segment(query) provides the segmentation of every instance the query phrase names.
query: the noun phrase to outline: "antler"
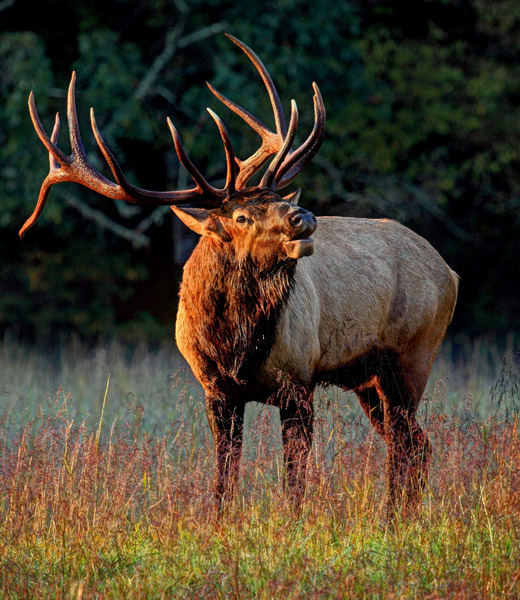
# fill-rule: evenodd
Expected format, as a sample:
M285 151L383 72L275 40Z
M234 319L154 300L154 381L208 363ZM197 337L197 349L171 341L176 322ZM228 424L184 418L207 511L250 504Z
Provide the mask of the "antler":
M246 54L260 74L269 95L274 114L276 133L272 131L259 120L246 110L217 91L211 84L207 83L208 87L219 100L244 120L262 139L262 144L256 152L245 160L236 159L239 169L235 189L240 190L245 188L249 180L265 163L273 154L277 154L268 170L269 177L265 174L262 180L261 187L270 187L274 189L280 189L292 182L299 173L312 159L319 149L323 140L325 129L326 113L323 101L317 84L313 83L314 94L313 98L314 106L314 127L306 141L294 152L290 150L290 144L285 149L281 161L279 157L285 144L287 135L286 121L278 92L265 66L253 50L232 35L224 34L232 41ZM272 167L276 162L276 168Z
M228 196L228 185L223 189L217 189L209 184L188 157L178 133L169 118L167 120L173 139L178 158L197 185L192 189L176 191L152 191L138 188L128 181L113 153L102 137L95 119L94 111L91 107L91 126L98 145L114 177L116 183L109 180L96 170L88 160L82 144L77 115L75 95L75 87L76 75L73 71L69 87L67 103L67 116L70 134L71 155L67 156L57 146L60 121L58 112L50 139L40 121L36 108L33 91L29 97L29 110L34 127L40 139L49 152L50 170L41 187L37 204L32 214L18 234L23 237L27 230L35 224L43 210L53 184L67 181L76 182L97 192L106 197L136 204L157 206L162 205L170 206L192 202L201 202L217 206ZM235 181L235 165L227 179Z
M272 131L246 110L222 95L208 83L213 94L248 124L262 138L262 144L256 152L243 161L236 157L225 125L215 113L208 109L219 130L226 151L227 173L224 189L216 188L210 185L189 158L183 146L178 132L168 117L167 122L171 132L178 158L196 184L194 188L175 191L152 191L139 188L129 182L111 150L101 135L91 107L91 126L98 145L113 175L115 182L110 181L94 168L88 160L81 141L76 107L75 92L76 75L73 71L68 91L67 112L71 149L71 155L67 156L57 146L60 120L58 112L50 139L40 122L32 91L29 97L29 110L36 132L49 153L50 170L42 184L37 204L32 214L20 231L20 238L35 224L44 209L50 190L54 184L67 181L76 182L97 192L106 197L142 205L176 205L194 202L218 206L233 193L244 189L250 179L265 163L269 157L275 155L260 183L260 188L280 189L291 183L317 152L323 140L326 116L323 101L317 85L313 82L314 94L314 127L306 141L296 151L291 151L298 123L297 104L292 100L290 125L288 129L279 95L267 70L259 58L249 47L233 36L226 34L250 58L263 80L269 95L274 114L276 132Z

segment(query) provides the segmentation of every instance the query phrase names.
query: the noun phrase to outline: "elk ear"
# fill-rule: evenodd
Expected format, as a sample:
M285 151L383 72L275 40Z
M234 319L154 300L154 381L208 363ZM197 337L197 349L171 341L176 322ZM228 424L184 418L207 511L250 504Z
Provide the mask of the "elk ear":
M298 189L294 192L284 197L283 198L284 201L291 203L295 205L299 205L298 204L300 197L302 191L301 188L296 188Z
M181 220L185 225L198 234L201 235L216 237L221 239L227 236L215 212L215 209L193 208L181 208L177 206L170 206L173 211Z

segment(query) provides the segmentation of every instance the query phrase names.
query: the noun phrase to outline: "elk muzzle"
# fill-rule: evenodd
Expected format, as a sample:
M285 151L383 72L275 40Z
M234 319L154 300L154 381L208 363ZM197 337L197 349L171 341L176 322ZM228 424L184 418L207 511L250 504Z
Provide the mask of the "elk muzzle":
M284 220L287 233L290 239L284 242L284 250L290 258L296 259L312 255L314 251L314 240L310 237L317 227L317 222L315 217L311 212L299 207L295 207L286 214Z

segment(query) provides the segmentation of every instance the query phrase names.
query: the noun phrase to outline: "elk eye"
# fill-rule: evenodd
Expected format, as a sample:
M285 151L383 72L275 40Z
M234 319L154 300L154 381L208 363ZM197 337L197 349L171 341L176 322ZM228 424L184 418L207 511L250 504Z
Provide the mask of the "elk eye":
M246 222L246 217L244 215L240 215L236 218L236 222L242 224Z

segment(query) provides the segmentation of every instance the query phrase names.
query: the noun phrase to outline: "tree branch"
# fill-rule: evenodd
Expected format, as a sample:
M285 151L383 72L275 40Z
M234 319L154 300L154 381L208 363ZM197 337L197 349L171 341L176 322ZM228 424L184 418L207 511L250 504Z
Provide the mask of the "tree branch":
M131 230L113 221L100 211L92 208L74 196L66 194L65 199L66 204L74 208L80 212L82 216L94 222L103 229L108 230L122 238L132 242L135 248L147 247L150 243L150 239L142 233Z
M184 15L177 22L174 28L168 30L165 37L165 43L162 51L155 59L145 76L131 97L141 100L148 92L157 77L166 64L174 55L178 45L180 35L184 29L187 20Z
M17 0L4 0L0 2L0 12L1 12L7 9L12 6L15 2Z
M454 236L464 241L469 241L473 238L469 233L457 225L440 207L429 194L428 194L420 187L397 177L389 177L365 176L355 175L356 180L366 184L375 183L379 188L386 187L392 190L403 190L409 195L420 205L422 209L427 211L443 224ZM363 194L348 192L345 188L343 182L345 175L341 170L328 160L321 156L316 156L313 160L327 171L331 178L332 187L331 191L340 198L346 202L359 202L367 198L367 194ZM374 194L380 200L385 200L384 196L380 194ZM388 203L383 201L383 205Z
M224 22L219 22L203 28L195 32L186 35L179 39L177 45L178 48L183 48L191 44L202 40L217 34L223 32L228 25Z
M147 217L140 222L134 230L137 235L143 233L153 225L156 225L162 223L164 217L167 213L171 213L170 208L163 206L159 206Z
M166 64L170 62L178 48L182 48L196 42L224 31L225 27L225 23L220 22L181 37L187 22L187 16L182 16L177 22L175 26L167 31L164 46L161 52L156 58L144 77L135 90L119 108L105 126L104 129L105 134L109 134L116 125L120 114L126 110L126 105L136 100L142 100L149 92L151 88Z
M127 105L136 100L141 100L147 95L165 66L172 58L178 48L182 48L224 31L226 25L221 22L213 24L181 37L187 22L187 11L178 7L182 15L173 28L167 31L163 48L133 93L118 108L104 127L104 134L108 137L117 124L121 114L125 112ZM104 213L89 206L73 196L66 196L65 200L68 205L76 209L86 218L93 221L102 228L108 230L122 238L132 242L134 247L144 247L150 245L150 239L142 233L153 225L161 222L166 212L165 207L159 207L139 223L135 230L129 229L109 219ZM16 0L2 0L0 4L0 10L12 4ZM130 208L129 206L116 203L118 209L123 215L125 207ZM97 155L93 159L93 163L97 163ZM177 0L186 8L182 0Z

